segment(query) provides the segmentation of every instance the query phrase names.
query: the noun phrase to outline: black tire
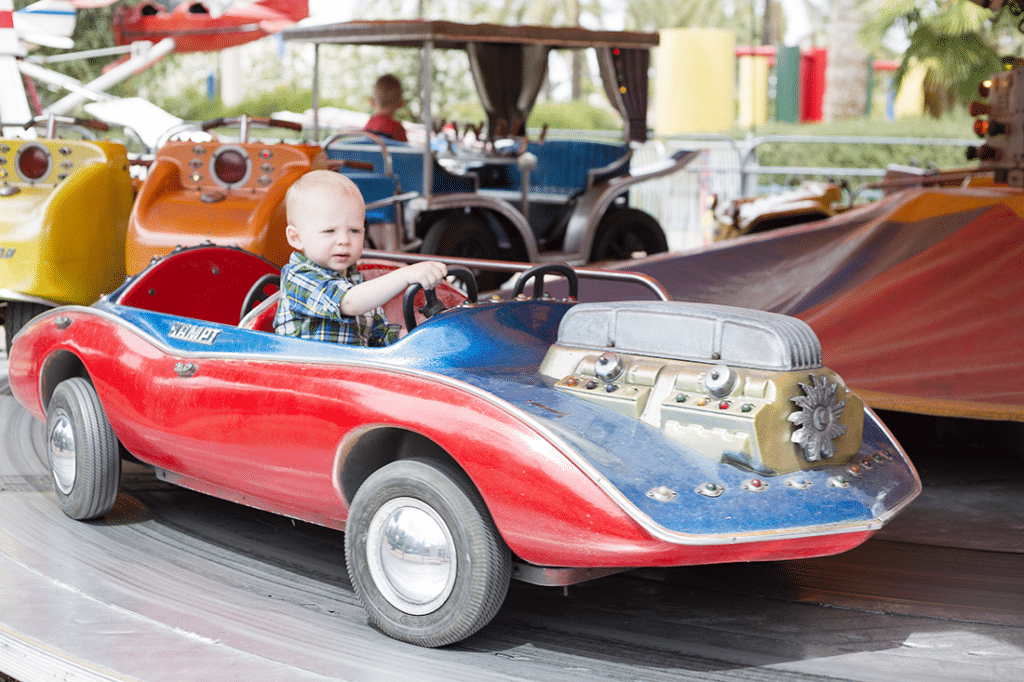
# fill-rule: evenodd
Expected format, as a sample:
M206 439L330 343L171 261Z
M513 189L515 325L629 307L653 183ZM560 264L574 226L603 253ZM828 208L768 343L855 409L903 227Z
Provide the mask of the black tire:
M500 250L497 238L493 231L478 218L471 214L460 212L446 215L428 229L420 249L423 254L490 260L498 259ZM498 273L474 271L480 291L488 291L496 288L509 276Z
M46 428L47 437L46 446L53 484L58 502L66 515L77 520L88 520L102 517L113 508L118 492L121 470L120 447L93 386L86 379L75 377L61 382L56 388L49 403Z
M42 304L19 301L8 301L5 308L4 321L6 347L9 353L14 336L34 317L52 308Z
M447 464L424 458L395 461L372 474L357 491L349 512L345 539L347 568L356 593L368 613L370 622L388 635L399 640L426 647L444 646L465 639L489 623L501 607L508 589L511 572L511 554L497 530L480 496L462 472ZM396 557L396 541L409 536L416 531L417 547L432 547L435 551L423 551L409 562L410 551ZM391 538L392 553L384 555L386 530L400 536ZM418 581L409 579L411 571L417 573ZM434 585L425 585L427 577Z
M642 253L648 255L668 251L668 246L666 236L657 220L645 212L629 207L613 207L605 215L598 226L590 258L591 262L611 260L625 260L633 258L635 253Z

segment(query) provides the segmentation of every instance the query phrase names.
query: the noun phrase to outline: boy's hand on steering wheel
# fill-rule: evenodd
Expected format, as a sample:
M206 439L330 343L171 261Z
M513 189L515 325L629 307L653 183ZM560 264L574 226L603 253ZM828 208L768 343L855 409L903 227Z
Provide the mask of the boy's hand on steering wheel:
M418 284L425 289L432 289L447 275L447 266L443 263L432 261L426 261L413 264L403 268L407 276L407 285Z

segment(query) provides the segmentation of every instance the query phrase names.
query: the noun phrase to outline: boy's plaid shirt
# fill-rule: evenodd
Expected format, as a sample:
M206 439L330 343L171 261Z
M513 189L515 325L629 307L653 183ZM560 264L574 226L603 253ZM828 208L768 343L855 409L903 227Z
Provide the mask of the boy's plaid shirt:
M359 316L344 316L340 311L341 300L347 290L365 280L355 265L342 273L318 266L299 252L293 252L281 275L281 293L275 316L275 331L279 334L330 342L367 346L386 346L398 340L400 325L387 322L380 307Z

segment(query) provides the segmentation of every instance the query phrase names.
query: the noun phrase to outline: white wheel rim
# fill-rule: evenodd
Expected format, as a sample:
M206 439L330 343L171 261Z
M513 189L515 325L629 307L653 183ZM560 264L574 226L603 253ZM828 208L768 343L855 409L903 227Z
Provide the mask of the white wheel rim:
M48 440L48 457L51 470L54 480L59 490L65 495L70 494L75 482L76 474L76 453L74 432L68 415L61 409L54 414Z
M390 500L379 508L370 521L367 536L366 550L369 570L375 585L381 594L391 605L410 615L423 615L431 613L441 607L452 592L457 572L457 561L454 542L448 526L436 511L422 500L404 497Z

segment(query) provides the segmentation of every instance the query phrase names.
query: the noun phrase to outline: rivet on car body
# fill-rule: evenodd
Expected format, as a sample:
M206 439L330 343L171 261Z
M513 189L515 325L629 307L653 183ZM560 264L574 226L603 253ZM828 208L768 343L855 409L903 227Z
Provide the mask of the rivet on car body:
M828 481L828 485L838 488L849 488L850 485L848 481L844 476L840 475L829 477Z
M688 398L686 394L682 393L678 393L675 397L675 401L678 403L684 403L686 402Z
M785 480L786 485L794 489L805 490L811 486L811 482L809 479L792 476Z
M851 465L846 468L846 472L852 476L856 478L861 478L862 476L859 466L855 465Z
M767 483L757 478L753 478L744 481L741 485L744 489L750 491L750 492L761 493L767 490L769 486Z
M55 325L59 329L63 330L68 328L72 323L72 319L67 316L61 315L56 317L54 321Z
M652 490L647 491L646 496L659 502L669 502L673 500L678 496L677 492L663 485L650 489Z
M720 486L712 482L708 482L697 487L694 492L704 496L715 498L723 494L725 490L724 486Z
M587 382L585 386L588 390L592 390L596 388L599 384L595 381L592 380Z
M198 367L195 363L189 362L177 362L174 366L174 371L179 377L186 378L192 377L197 371Z

